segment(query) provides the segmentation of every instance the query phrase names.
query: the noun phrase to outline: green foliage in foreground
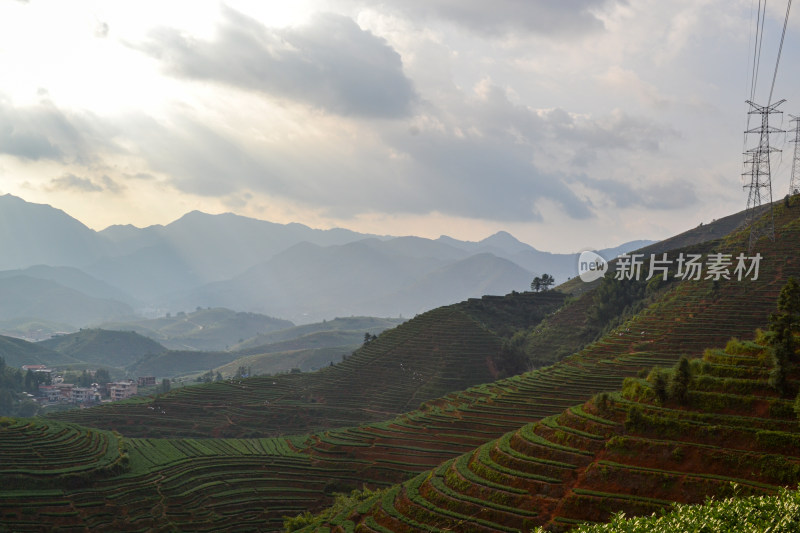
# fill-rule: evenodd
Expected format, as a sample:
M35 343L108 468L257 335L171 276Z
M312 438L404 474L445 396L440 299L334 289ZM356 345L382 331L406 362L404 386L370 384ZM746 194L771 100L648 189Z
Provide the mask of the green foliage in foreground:
M623 513L617 513L610 523L583 526L573 529L570 533L671 533L675 532L698 533L726 532L731 533L795 533L800 531L800 491L782 489L777 496L753 496L745 498L733 498L719 501L707 500L705 505L690 505L676 504L672 510L646 517L626 518ZM544 529L539 528L535 533L543 533Z
M348 494L344 493L334 493L335 500L332 506L315 515L308 511L295 517L284 516L284 528L286 532L297 531L303 529L306 531L315 531L324 523L328 521L334 524L340 523L343 518L338 516L342 513L347 514L353 509L365 504L369 504L377 500L385 492L381 490L372 490L365 487L361 490L355 489Z

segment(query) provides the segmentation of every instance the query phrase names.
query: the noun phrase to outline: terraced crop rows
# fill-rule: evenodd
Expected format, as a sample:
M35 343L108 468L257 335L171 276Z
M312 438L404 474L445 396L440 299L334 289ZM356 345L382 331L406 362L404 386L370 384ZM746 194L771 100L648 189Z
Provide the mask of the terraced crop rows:
M489 360L500 352L500 340L454 305L426 313L384 334L341 363L314 374L287 375L213 384L181 389L152 403L122 403L89 410L53 415L59 418L97 427L115 428L127 436L201 436L232 437L269 436L289 432L301 433L323 428L355 425L366 421L383 419L417 407L420 403L469 386L495 379ZM543 299L548 310L564 297Z
M21 476L34 476L49 477L60 475L92 473L96 475L112 470L120 463L121 438L108 431L89 429L70 424L51 421L0 419L0 475L4 478L6 488L10 488L11 480Z
M795 485L800 479L800 448L791 444L800 441L800 426L790 407L791 401L778 399L763 374L740 380L750 384L746 391L725 389L738 384L720 380L717 392L690 390L688 407L676 404L658 405L647 382L638 379L639 389L627 385L624 392L612 394L607 404L590 401L521 428L444 463L393 490L366 511L351 510L346 519L369 530L411 531L428 530L453 530L475 532L517 531L543 525L557 531L581 521L604 521L620 509L628 515L647 514L676 502L700 503L709 495L724 496L732 493L731 482L737 483L740 495L774 492L781 485ZM720 352L707 352L695 382L730 372L737 368L761 367L757 354L739 357L738 365L730 365L731 358ZM786 404L780 414L764 419L748 408L755 401ZM800 377L797 367L792 376L795 383ZM335 524L331 531L347 530ZM722 406L716 412L709 405Z
M590 445L604 449L606 432L620 427L629 398L615 397L615 411L609 414L587 408L551 419L545 418L586 400L597 392L618 388L624 378L654 364L670 365L683 353L697 353L764 324L786 276L800 271L793 248L799 232L792 227L779 230L778 255L764 257L761 281L744 287L733 283L687 282L674 287L650 309L558 365L430 400L446 390L444 378L425 386L411 379L405 389L383 389L380 380L399 375L402 382L407 361L413 361L412 374L441 372L440 362L449 356L451 364L463 362L461 351L467 350L473 375L498 341L457 307L444 308L431 323L415 318L416 332L405 337L385 335L344 362L313 377L294 375L217 384L173 394L155 403L143 402L73 414L88 423L114 424L117 416L124 415L122 433L148 435L267 436L280 425L291 428L349 428L324 430L308 437L281 440L287 448L273 452L251 441L223 441L222 448L197 440L132 439L130 458L135 474L92 485L91 489L73 489L27 500L46 507L53 524L127 524L140 529L197 524L213 529L235 520L245 530L264 520L261 529L278 529L281 516L315 508L329 500L329 491L405 480L411 474L434 470L416 478L416 488L395 488L381 498L380 506L330 525L337 530L361 527L376 531L394 527L459 528L491 529L493 520L530 526L553 514L552 525L560 527L587 518L579 514L598 502L620 500L640 511L663 505L664 499L617 493L609 487L569 486L573 479L587 472L596 478L606 471L621 475L617 463L644 479L653 478L652 464L630 464L613 455L594 461ZM699 458L714 446L699 443L681 444L631 433L609 443L636 448L643 442L667 458L680 446L686 458ZM692 475L680 482L692 487L727 487L722 462L711 478ZM428 399L419 409L383 422L362 423L393 415L412 403ZM24 504L18 497L12 519L23 530L29 515L19 511ZM708 376L732 371L727 361L711 361ZM478 499L492 502L477 520L469 520ZM476 335L461 343L446 336L467 329ZM226 485L218 471L237 471L235 486ZM748 479L749 486L761 491L774 480ZM580 300L565 309L573 313L569 327L575 329L576 310L588 300ZM727 450L728 456L745 462L753 457ZM286 488L291 496L288 502L271 496ZM740 420L718 418L725 426L741 427ZM507 434L508 438L471 452L474 448ZM104 506L99 503L104 491L115 496ZM721 397L714 389L694 393L700 400L707 393ZM770 431L779 428L749 417ZM748 379L741 366L737 364L735 374ZM210 505L217 491L221 508ZM251 483L248 470L261 479ZM347 396L354 391L363 403ZM651 405L647 415L660 411ZM671 476L680 469L665 468ZM0 513L14 508L0 505ZM699 418L692 423L712 424ZM251 508L262 501L259 512Z

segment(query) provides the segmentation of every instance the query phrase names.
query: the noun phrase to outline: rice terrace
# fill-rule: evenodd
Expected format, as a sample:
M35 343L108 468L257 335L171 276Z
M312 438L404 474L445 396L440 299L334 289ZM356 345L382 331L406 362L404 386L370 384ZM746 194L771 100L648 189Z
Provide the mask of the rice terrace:
M19 0L0 4L0 340L0 533L51 532L552 533L710 532L791 533L800 531L800 113L789 113L800 97L800 28L790 2L606 0L387 1L311 0L290 3L226 0L115 2Z

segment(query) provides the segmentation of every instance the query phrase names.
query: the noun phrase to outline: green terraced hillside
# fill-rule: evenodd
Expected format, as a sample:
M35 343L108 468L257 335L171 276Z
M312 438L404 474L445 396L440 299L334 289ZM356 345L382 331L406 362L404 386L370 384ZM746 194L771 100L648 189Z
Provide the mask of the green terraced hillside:
M800 381L800 369L795 362L788 376L790 394L781 397L768 382L772 363L766 349L758 344L733 341L723 350L707 350L702 358L685 364L691 375L685 395L673 392L661 399L655 390L655 372L648 380L628 378L620 392L602 394L589 401L520 428L453 459L373 498L373 502L340 512L323 525L333 531L459 531L468 532L527 531L538 525L557 532L584 521L605 522L619 510L628 515L648 514L670 506L671 502L700 503L710 496L721 497L733 495L735 482L738 495L774 493L782 486L795 487L800 480L800 426L792 404Z
M562 528L580 520L608 518L588 504L595 501L611 513L618 500L649 509L667 504L669 492L648 494L643 480L640 494L625 494L620 487L572 485L567 471L597 463L616 476L617 463L629 471L657 467L650 463L629 465L613 445L632 446L634 441L612 439L621 428L626 439L655 439L635 422L649 420L666 409L685 414L688 427L728 425L731 436L742 429L735 420L751 421L739 406L708 421L692 414L692 406L656 405L647 401L648 382L634 380L602 404L587 401L598 393L622 388L623 380L655 365L670 367L683 355L699 356L707 346L721 346L732 336L746 337L766 325L780 289L791 274L800 278L798 205L776 212L777 241L762 249L761 277L754 283L698 281L654 285L641 302L646 307L581 349L593 327L587 322L597 304L591 290L565 302L563 294L528 294L472 301L427 313L383 335L339 365L318 373L248 379L173 392L161 398L60 414L58 418L121 431L130 470L120 477L99 479L84 487L0 492L2 518L18 530L36 530L32 523L67 526L80 530L279 530L282 516L318 509L332 501L332 494L363 486L386 487L393 482L413 480L328 521L332 528L383 531L379 511L404 523L391 509L404 516L406 500L423 510L411 520L448 530L506 530L516 523ZM464 388L465 380L488 381L496 370L492 357L504 354L499 331L509 323L508 332L522 327L540 350L558 350L558 330L578 352L557 364L494 382ZM767 441L795 433L796 419L762 385L764 366L759 375L740 377L756 384L732 396L761 395L776 407L759 413ZM796 461L775 448L759 474L746 471L736 475L753 491L773 490L781 481L768 472L774 466L785 472ZM713 389L713 377L723 362L713 359L695 365L698 386L689 397L731 396ZM739 253L748 235L741 233L693 247L703 253L719 250ZM689 434L674 457L692 459L696 449L715 445ZM539 495L530 487L551 487L549 507L515 506ZM727 480L689 478L688 486L727 490ZM482 503L485 496L492 504L466 522L464 511ZM558 447L552 457L537 457L537 445ZM314 427L316 434L266 439L270 435L300 433ZM450 472L455 469L465 481L489 488L469 489ZM768 449L749 446L746 453L769 455ZM253 437L243 440L198 438L211 436ZM662 468L674 477L682 462ZM529 308L524 301L553 298ZM573 500L557 498L564 486ZM414 333L401 338L405 327L415 327ZM503 463L495 447L512 459ZM503 317L490 311L499 302ZM516 448L525 439L533 448Z
M19 488L58 486L85 483L89 480L122 472L127 469L128 458L123 452L123 442L120 436L111 432L81 427L76 425L38 419L22 419L0 418L0 475L3 481L3 490Z

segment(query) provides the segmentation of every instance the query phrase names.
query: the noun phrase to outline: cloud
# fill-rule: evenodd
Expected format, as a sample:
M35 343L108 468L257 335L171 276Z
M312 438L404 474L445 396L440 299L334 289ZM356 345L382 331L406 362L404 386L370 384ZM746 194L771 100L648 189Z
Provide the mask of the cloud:
M136 180L149 181L157 179L151 174L143 172L132 174L128 173L124 173L123 176L128 179Z
M81 164L89 164L95 160L98 152L111 147L114 129L109 123L98 120L91 115L63 111L47 100L35 105L20 107L16 107L0 94L0 154L5 154L32 161L47 160L62 162L77 162Z
M595 12L611 2L611 0L496 0L489 2L482 0L397 0L391 3L399 10L404 11L415 17L431 17L448 20L478 33L493 36L509 33L533 33L551 36L577 36L602 30L605 26Z
M586 176L580 176L579 181L609 200L614 207L623 209L627 208L644 207L649 209L666 210L677 210L692 206L699 202L699 197L692 183L683 180L675 179L650 183L644 183L640 180L641 185L635 186L615 179L593 178Z
M547 112L549 122L553 129L555 137L590 149L644 151L654 152L659 150L662 143L666 140L678 137L679 133L672 128L648 119L631 115L620 110L616 110L607 115L598 117L571 115L560 109Z
M70 191L68 190L83 192L102 192L104 188L94 183L90 179L76 176L68 173L63 175L60 177L51 179L48 190L53 191Z
M624 93L631 93L644 103L650 106L658 108L669 108L674 102L670 99L661 93L659 89L653 85L645 82L640 78L638 74L631 70L623 68L618 65L613 65L603 74L598 77L599 81L614 90Z
M110 29L109 24L105 22L101 21L97 21L95 27L94 36L98 38L104 38L108 37Z
M570 161L582 153L587 164L602 155L605 164L615 164L615 153L658 153L662 141L672 130L647 119L616 111L599 117L570 113L562 109L539 110L511 101L508 91L484 79L473 90L438 106L428 103L411 119L373 123L368 130L331 116L326 122L315 116L317 128L326 135L296 133L292 139L261 144L244 142L233 122L222 127L185 115L162 122L143 116L126 120L126 132L148 170L164 176L169 184L184 192L207 197L239 198L252 193L287 199L329 216L346 219L370 212L417 214L438 213L466 218L513 222L541 221L543 204L556 205L567 217L580 220L595 216L596 206L578 192L587 188L601 192L607 185L609 201L618 206L653 205L677 190L692 193L692 188L634 189L619 181L601 182L597 175L603 171L592 162L591 176L581 181ZM685 194L675 202L688 202ZM302 123L305 114L294 118ZM561 160L553 155L561 150Z
M210 80L307 104L336 114L372 117L400 117L408 115L416 97L411 81L404 75L401 57L383 39L363 30L350 18L333 14L318 14L306 25L294 28L269 28L249 17L224 6L215 41L204 41L185 36L175 29L164 28L151 32L149 41L138 48L161 61L166 71L174 76L202 80Z
M43 159L60 160L64 154L47 132L60 122L60 117L51 111L40 108L25 110L17 110L7 101L0 99L0 153L6 154L29 160L38 160Z
M107 175L102 175L99 179L99 183L89 178L77 176L71 173L66 173L61 176L50 180L49 185L45 187L49 192L60 191L69 191L94 193L107 192L114 194L121 192L125 188Z
M104 190L116 194L120 193L125 188L107 175L103 175L100 179L103 185Z

